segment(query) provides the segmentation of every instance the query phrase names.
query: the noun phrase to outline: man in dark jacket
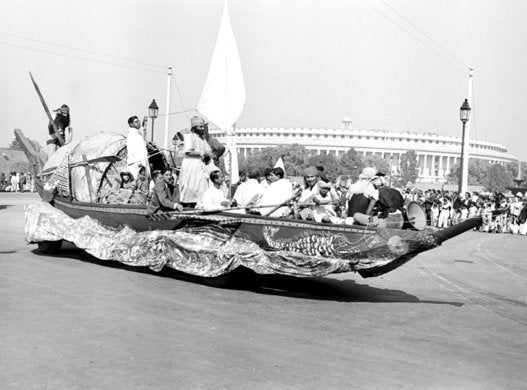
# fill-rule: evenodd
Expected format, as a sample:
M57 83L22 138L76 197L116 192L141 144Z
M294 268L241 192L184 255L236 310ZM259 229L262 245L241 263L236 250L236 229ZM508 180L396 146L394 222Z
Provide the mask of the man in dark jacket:
M154 213L162 211L174 211L172 210L183 211L183 206L179 202L179 188L177 184L172 184L172 169L166 168L163 172L161 171L155 172L154 178L155 184L151 201L148 206L149 213Z

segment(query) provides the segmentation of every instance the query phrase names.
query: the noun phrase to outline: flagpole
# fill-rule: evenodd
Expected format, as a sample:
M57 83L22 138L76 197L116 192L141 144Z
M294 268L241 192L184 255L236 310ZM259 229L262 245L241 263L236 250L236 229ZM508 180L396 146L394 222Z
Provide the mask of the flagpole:
M170 101L171 83L172 69L170 66L168 69L167 87L166 102L166 115L165 122L164 143L164 148L167 149L168 147L168 141L169 121L170 115L168 115L170 111Z

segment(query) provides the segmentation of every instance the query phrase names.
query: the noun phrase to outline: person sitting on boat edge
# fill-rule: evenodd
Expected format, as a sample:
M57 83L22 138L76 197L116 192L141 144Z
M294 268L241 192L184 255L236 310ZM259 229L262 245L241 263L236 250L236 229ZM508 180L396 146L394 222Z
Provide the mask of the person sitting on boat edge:
M120 188L123 189L128 189L135 190L136 188L136 183L129 170L124 170L120 172L120 179L121 177Z
M279 168L273 168L269 176L271 183L267 189L265 189L257 205L259 206L264 205L273 205L270 207L263 207L259 209L260 214L264 216L272 211L270 215L272 217L281 217L288 216L290 212L289 208L285 205L273 211L274 208L285 203L293 198L293 187L290 181L284 179L285 173L283 169L278 167Z
M377 200L379 195L378 191L372 183L371 180L375 178L377 173L376 169L372 167L365 167L359 175L359 180L349 186L347 196L348 200L347 217L354 217L354 214L358 212L362 213L366 213L371 199Z
M315 166L310 166L304 170L303 175L304 183L304 187L298 199L298 202L295 206L299 209L295 211L295 216L299 217L304 220L314 220L312 206L311 208L309 204L313 202L313 196L319 194L319 171Z
M155 171L155 183L152 198L148 205L148 213L154 213L162 211L171 211L175 210L182 211L184 207L179 203L180 199L180 193L177 185L171 185L172 175L172 168L167 168L162 171Z
M264 191L264 189L260 183L257 181L260 176L260 172L256 169L251 169L247 175L248 179L240 184L237 188L233 198L238 206L243 207L247 207L254 206L258 201L262 195ZM236 212L245 213L245 210L241 209Z
M232 201L226 198L224 193L221 188L224 181L224 177L222 173L218 170L217 170L210 173L210 179L212 186L207 189L204 194L200 202L198 203L197 208L205 210L218 210L231 206Z
M375 226L377 227L402 229L404 223L403 214L404 199L399 191L391 187L385 186L385 173L376 173L375 177L370 180L378 192L378 199L371 198L367 211L365 213L357 212L353 215L354 222L360 225ZM373 212L376 205L377 211Z
M261 178L260 179L260 183L262 186L262 188L266 189L270 186L271 182L270 176L273 169L268 167L269 168L265 168L264 172L264 176Z
M57 128L59 134L63 140L65 145L71 142L73 133L73 130L71 126L71 119L70 115L69 108L65 103L62 106L54 111L56 115L53 121ZM49 155L53 154L56 150L62 146L55 132L54 127L52 122L50 121L48 125L49 137L51 138L47 140L47 147Z
M330 182L325 182L321 180L318 184L318 193L313 196L312 200L314 204L311 208L313 213L313 219L317 222L341 224L345 221L341 218L339 218L335 209L335 204L338 202L339 198L336 192L332 190L332 186Z

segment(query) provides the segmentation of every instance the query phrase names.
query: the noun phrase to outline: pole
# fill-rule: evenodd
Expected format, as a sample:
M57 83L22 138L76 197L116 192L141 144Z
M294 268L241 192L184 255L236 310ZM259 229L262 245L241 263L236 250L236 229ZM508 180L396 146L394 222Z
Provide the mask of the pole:
M465 130L466 122L463 121L462 130L461 154L460 165L460 174L458 188L458 195L464 194L466 191L466 183L464 188L464 167L469 164L464 161L465 159Z
M170 67L169 66L168 71L167 85L166 110L165 126L164 135L164 148L167 149L168 147L168 137L169 125L170 115L168 115L170 111L170 102L171 88L170 90L171 84L172 68Z
M461 173L461 190L463 193L467 192L468 184L468 180L469 154L469 149L468 145L470 137L470 121L468 121L468 124L463 126L463 137L462 141L463 159L463 163ZM473 71L472 67L469 72L469 81L467 99L469 105L473 108L472 95Z
M153 117L151 117L152 121L151 137L151 142L155 141L154 140L154 124L155 118Z
M53 127L54 132L59 142L59 145L62 146L66 143L65 142L61 135L60 136L59 130L52 117L49 109L39 88L30 71L29 73L30 77L36 91L40 99L42 105L47 116Z
M392 181L393 164L393 156L390 156L390 168L389 183L389 187L391 187Z

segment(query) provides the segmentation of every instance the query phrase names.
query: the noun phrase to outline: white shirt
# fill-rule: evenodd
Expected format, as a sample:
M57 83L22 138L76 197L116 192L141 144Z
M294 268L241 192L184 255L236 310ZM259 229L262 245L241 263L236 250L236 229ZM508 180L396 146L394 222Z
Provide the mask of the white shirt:
M293 197L293 190L291 182L284 179L280 179L270 184L268 188L264 190L263 194L258 203L258 205L272 205L277 206ZM282 207L277 210L273 212L270 216L275 217L282 217L287 207ZM266 207L260 209L261 215L264 215L271 211L274 207Z
M348 193L348 198L352 198L351 197L354 193L363 194L366 198L378 200L379 199L379 195L378 191L373 185L370 181L361 179L351 185L350 185Z
M216 186L210 186L204 193L201 201L198 207L206 210L215 210L224 208L226 207L220 204L229 199L226 199L222 190L215 187Z
M313 187L309 188L310 187L305 187L302 191L302 192L298 200L300 202L307 202L311 201L312 197L315 195L319 194L319 192L318 181Z
M260 183L255 179L248 179L247 181L240 184L236 190L234 197L239 206L247 206L251 202L257 202L258 198L262 196L264 189Z
M130 127L128 131L126 144L127 148L127 160L128 168L133 177L134 181L138 178L138 174L140 169L140 165L144 166L148 177L150 174L149 170L148 154L144 137L142 129L138 129Z

